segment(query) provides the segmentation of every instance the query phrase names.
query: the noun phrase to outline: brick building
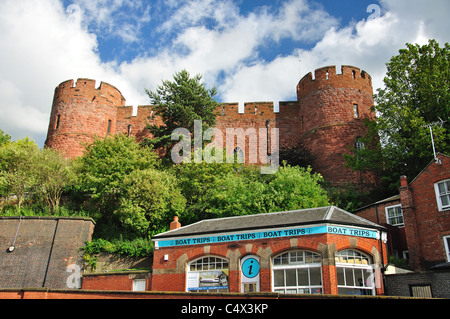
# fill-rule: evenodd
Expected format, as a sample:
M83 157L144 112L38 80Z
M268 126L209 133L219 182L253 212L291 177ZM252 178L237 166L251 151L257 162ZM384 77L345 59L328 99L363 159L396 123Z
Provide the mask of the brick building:
M393 249L391 253L400 257L407 257L409 261L409 266L416 271L427 270L437 265L450 262L450 157L444 154L438 154L410 183L405 176L401 176L401 184L398 195L362 208L355 211L357 215L371 221L376 222L389 228L391 237L388 246Z
M319 172L333 185L352 183L362 187L373 183L373 176L356 172L346 167L342 154L351 152L351 147L358 146L358 138L365 133L364 119L374 119L375 115L371 110L373 103L373 89L370 75L353 66L342 66L340 75L334 66L326 66L306 75L297 84L297 101L253 102L245 103L243 112L239 112L239 103L223 103L217 109L216 128L222 131L225 138L227 128L242 129L245 145L238 145L238 140L233 138L233 151L240 149L247 164L253 155L261 163L266 153L271 153L274 147L271 137L275 128L279 129L279 146L292 146L300 142L308 148L314 158L313 167ZM66 157L75 157L83 154L83 143L91 143L96 135L102 139L109 134L117 134L121 133L135 136L139 142L144 137L150 137L145 124L163 125L161 119L155 115L151 105L138 106L135 115L132 106L126 106L126 100L118 89L102 81L97 89L94 80L88 79L67 80L56 86L45 145L61 151ZM266 136L262 136L255 142L249 136L251 132L259 132L259 129L267 129ZM255 143L256 147L251 148L249 143ZM259 154L250 153L250 149Z
M283 212L205 220L182 227L177 218L171 223L171 230L153 237L155 245L152 274L152 291L223 292L276 292L286 294L358 294L367 295L384 294L380 271L387 261L385 242L385 228L333 206L325 207Z

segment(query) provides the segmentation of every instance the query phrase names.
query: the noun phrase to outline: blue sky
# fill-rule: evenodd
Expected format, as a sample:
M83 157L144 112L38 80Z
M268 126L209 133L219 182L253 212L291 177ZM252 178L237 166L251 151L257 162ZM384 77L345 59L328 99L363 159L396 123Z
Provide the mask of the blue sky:
M111 83L120 89L130 106L149 104L144 88L155 89L163 80L170 79L175 72L186 69L193 74L201 73L208 87L217 86L219 101L232 102L293 100L296 96L295 87L301 77L319 67L330 65L355 65L371 74L375 90L382 86L386 62L408 43L425 43L432 37L442 44L449 41L450 22L447 16L450 11L450 0L440 0L222 0L0 0L0 127L15 139L29 136L42 146L45 141L54 89L62 81L84 77Z

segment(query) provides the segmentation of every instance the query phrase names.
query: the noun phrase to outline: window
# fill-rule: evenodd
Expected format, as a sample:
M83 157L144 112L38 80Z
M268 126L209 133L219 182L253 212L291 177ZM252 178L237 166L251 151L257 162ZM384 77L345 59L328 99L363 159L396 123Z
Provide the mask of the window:
M356 151L363 150L365 148L365 144L364 143L359 136L355 141L355 145L354 146Z
M134 279L133 282L133 291L145 291L146 289L146 280L144 279Z
M55 129L58 129L60 125L60 115L57 115L57 120L56 124Z
M108 120L107 133L108 134L110 134L111 128L111 120Z
M359 113L358 104L353 104L353 110L354 118L359 118Z
M345 295L371 295L375 294L373 276L373 267L370 265L371 261L370 257L355 250L348 249L336 253L335 257L338 286L338 294Z
M403 215L401 207L401 205L396 205L394 206L387 207L385 208L386 214L386 219L388 224L395 226L404 226Z
M321 257L319 254L312 252L299 250L301 251L292 251L284 253L273 258L273 291L288 294L322 294L322 282Z
M434 184L435 188L436 197L439 211L447 210L450 209L450 180L445 180Z
M447 261L450 262L450 236L444 236L444 244L446 253Z
M228 260L223 258L218 257L208 256L196 260L188 264L187 277L187 291L194 292L228 292L228 279L229 269Z

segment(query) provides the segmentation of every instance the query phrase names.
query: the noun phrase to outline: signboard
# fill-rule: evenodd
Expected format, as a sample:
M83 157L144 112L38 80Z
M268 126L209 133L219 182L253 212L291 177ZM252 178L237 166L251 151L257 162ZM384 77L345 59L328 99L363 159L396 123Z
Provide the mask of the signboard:
M287 237L320 234L326 233L378 239L378 232L373 230L366 229L355 227L343 227L331 225L320 225L322 226L304 227L285 229L268 230L266 231L241 233L227 234L214 236L196 237L162 240L155 240L155 244L156 248L180 246L204 244L211 244L225 242L233 242L247 240Z
M211 271L188 272L187 277L187 291L196 290L222 289L228 289L228 270L214 270Z
M260 266L259 261L253 257L252 257L245 259L242 264L242 274L247 278L252 279L250 278L254 278L259 274Z

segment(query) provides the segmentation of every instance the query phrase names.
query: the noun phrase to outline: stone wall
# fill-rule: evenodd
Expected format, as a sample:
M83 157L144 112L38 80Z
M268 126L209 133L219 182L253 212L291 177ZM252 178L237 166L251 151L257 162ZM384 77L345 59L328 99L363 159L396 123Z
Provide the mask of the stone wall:
M94 228L94 222L88 218L40 217L0 217L0 288L48 287L62 289L77 287L67 287L67 281L71 275L77 276L84 266L83 253L80 248L84 246L86 241L90 241ZM8 248L14 244L14 250L9 253ZM72 283L77 282L73 279Z

